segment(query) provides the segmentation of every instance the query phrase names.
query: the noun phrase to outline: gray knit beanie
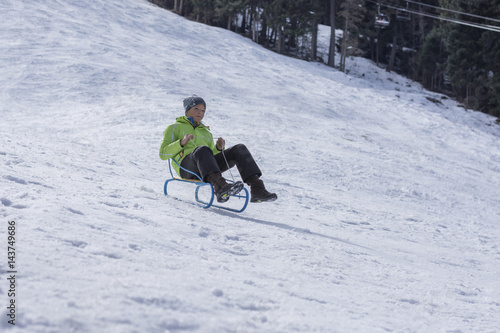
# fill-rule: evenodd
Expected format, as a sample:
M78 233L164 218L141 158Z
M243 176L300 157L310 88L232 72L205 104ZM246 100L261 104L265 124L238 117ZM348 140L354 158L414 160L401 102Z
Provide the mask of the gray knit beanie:
M203 104L205 107L206 109L206 104L204 100L196 95L191 95L191 96L184 99L183 102L184 107L185 111L186 112L193 107L200 104Z

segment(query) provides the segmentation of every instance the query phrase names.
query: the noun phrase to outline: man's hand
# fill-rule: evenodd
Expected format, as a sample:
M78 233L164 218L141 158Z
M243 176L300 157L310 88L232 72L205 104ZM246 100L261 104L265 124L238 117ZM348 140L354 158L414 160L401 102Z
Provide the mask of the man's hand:
M188 142L194 138L195 137L191 134L186 134L182 140L181 138L180 144L183 148L184 146L184 145L188 143Z
M225 140L223 138L219 137L216 143L216 148L221 151L224 149L225 145Z

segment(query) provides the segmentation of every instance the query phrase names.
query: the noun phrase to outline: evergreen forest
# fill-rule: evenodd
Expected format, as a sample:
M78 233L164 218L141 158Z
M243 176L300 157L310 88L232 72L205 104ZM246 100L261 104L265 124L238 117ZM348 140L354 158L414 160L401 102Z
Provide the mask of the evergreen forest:
M388 71L394 71L422 84L427 89L445 94L461 102L465 108L476 110L500 118L500 18L500 0L297 0L148 0L155 4L192 20L234 31L278 53L310 61L318 61L345 72L347 59L352 56L369 58ZM330 40L328 57L319 57L317 44L319 25L331 26L333 36L335 30L343 32ZM335 64L335 55L340 55L340 62Z

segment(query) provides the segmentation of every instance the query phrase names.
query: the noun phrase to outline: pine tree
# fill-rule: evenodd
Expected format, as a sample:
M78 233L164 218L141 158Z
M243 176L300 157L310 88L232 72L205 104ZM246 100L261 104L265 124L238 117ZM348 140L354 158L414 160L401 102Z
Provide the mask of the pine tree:
M497 32L488 31L483 34L480 42L483 47L483 59L487 67L486 79L483 83L487 84L487 87L481 86L476 92L476 94L480 95L482 100L484 95L485 103L489 114L499 118L500 120L500 44L499 33Z
M216 0L215 5L215 13L218 18L226 21L226 29L230 30L234 19L239 12L240 14L249 2L245 0Z
M346 58L349 56L359 56L364 52L357 46L359 45L360 27L365 15L366 9L363 5L363 2L359 0L345 0L341 7L342 9L340 13L344 20L344 31L341 51L340 70L342 71L346 71Z
M208 24L212 24L213 18L214 20L215 10L215 0L192 0L193 6L193 13L196 17L196 21L201 21L201 17L203 17L203 23Z
M449 55L446 69L451 81L452 86L457 97L464 102L467 107L478 110L498 116L500 103L499 78L500 73L498 65L499 61L500 44L498 42L498 33L459 24L448 23L445 30L445 40ZM484 17L499 17L500 7L497 0L493 7L490 0L464 0L460 2L456 2L441 0L441 4L451 9ZM476 23L491 24L491 22L480 18L454 14L451 17Z
M422 71L422 82L425 87L432 90L438 90L442 88L445 75L445 68L448 55L444 44L442 31L438 26L427 35L418 59L418 64Z

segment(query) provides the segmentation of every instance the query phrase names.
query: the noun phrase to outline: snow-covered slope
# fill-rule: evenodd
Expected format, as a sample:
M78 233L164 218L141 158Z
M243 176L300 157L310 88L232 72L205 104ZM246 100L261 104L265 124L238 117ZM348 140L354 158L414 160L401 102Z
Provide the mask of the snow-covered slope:
M0 190L1 304L0 328L9 332L500 332L500 254L499 245L500 131L493 119L483 114L467 111L403 78L381 70L362 59L349 60L350 76L316 63L309 63L277 55L231 32L188 21L143 0L100 0L83 2L75 0L4 0L0 5ZM182 113L182 99L194 92L208 101L205 120L215 135L225 137L228 146L245 142L258 161L268 188L280 196L276 203L251 205L241 214L202 208L163 196L163 184L167 176L167 163L157 157L163 129ZM16 296L9 297L7 243L8 221L16 221ZM7 307L13 298L17 303L15 327L9 323ZM192 197L192 188L178 188L179 196Z

